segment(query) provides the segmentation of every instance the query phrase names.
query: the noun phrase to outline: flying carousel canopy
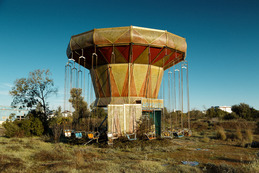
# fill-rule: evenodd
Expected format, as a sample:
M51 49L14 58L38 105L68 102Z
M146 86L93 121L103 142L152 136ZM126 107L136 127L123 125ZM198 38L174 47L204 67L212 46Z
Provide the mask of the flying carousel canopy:
M82 65L84 65L83 62L79 62L78 59L82 54L86 57L86 62L85 67L89 69L91 68L92 60L92 53L98 53L98 65L101 65L113 63L127 63L148 64L163 67L166 69L179 62L183 60L185 57L187 46L185 38L178 36L164 30L151 29L140 27L130 26L128 27L122 27L110 28L96 29L76 35L72 36L67 49L67 54L68 58L73 58ZM113 58L112 53L113 52L116 58Z
M67 57L73 59L79 64L90 70L96 97L96 106L106 106L109 104L114 104L135 103L143 98L148 98L157 99L164 71L174 65L184 60L186 52L187 46L185 39L166 31L132 26L127 27L108 28L100 29L96 29L80 34L71 37L67 50ZM79 58L84 56L84 59Z

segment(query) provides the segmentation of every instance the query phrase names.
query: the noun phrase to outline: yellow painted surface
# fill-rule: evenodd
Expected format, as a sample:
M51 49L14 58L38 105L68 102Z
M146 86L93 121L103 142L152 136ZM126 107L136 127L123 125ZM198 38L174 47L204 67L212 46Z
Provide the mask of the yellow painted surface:
M99 66L96 71L96 75L97 75L99 80L98 81L104 94L104 97L99 98L99 93L97 93L97 98L96 103L100 106L104 106L109 104L130 103L135 103L135 100L141 100L140 93L142 87L145 82L147 74L148 69L148 65L144 64L133 64L131 70L133 73L134 82L136 90L137 96L133 97L128 97L122 96L122 91L127 92L128 91L123 91L123 87L125 87L125 83L127 83L128 77L127 73L128 67L128 63L124 63L126 64L110 64L111 70L114 78L115 84L117 87L119 94L119 95L114 97L110 97L110 95L106 95L111 91L106 91L107 89L112 88L111 84L108 82L110 82L109 75L107 75L108 65ZM161 83L162 79L163 73L164 72L162 67L159 67L150 65L151 71L150 75L151 83L148 87L148 97L155 98L157 98ZM96 84L94 84L95 90L99 92L99 89L98 89ZM113 86L114 90L115 86Z
M137 94L139 97L139 93L141 89L143 83L146 77L148 66L146 65L138 64L134 64L133 67L133 74L136 88Z
M108 67L107 65L102 65L104 66L99 66L96 70L97 74L101 87L102 90L105 96L106 90L107 87L105 86L109 84L108 77L107 73Z
M149 50L148 46L139 56L134 62L134 63L139 64L148 64L149 60L149 54L148 56Z
M161 36L165 33L165 31L149 30L147 30L139 28L134 28L134 30L140 34L148 43L151 43Z
M102 36L108 40L112 43L114 43L117 39L121 38L119 37L121 36L129 30L128 28L123 28L125 29L121 28L119 29L113 28L109 29L103 30L98 30L98 33Z
M160 66L161 67L165 64L172 54L171 52L168 56L167 54L166 56L155 63L152 65L156 66Z
M157 66L152 66L151 69L151 93L153 94L155 89L157 86L156 85L159 78L159 74L162 69L163 68L155 67Z
M121 95L125 79L127 70L128 70L128 64L112 64L111 67L112 69L112 73L114 77L116 85L117 85L119 92L120 96Z

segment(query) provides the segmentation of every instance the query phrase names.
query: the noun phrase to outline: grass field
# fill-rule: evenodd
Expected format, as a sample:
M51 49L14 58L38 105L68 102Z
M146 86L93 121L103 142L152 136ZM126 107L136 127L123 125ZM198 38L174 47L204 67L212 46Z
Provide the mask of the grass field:
M193 136L179 139L154 140L150 141L140 140L134 141L120 140L116 140L112 148L104 144L93 144L85 146L81 145L72 145L61 143L56 143L45 142L49 137L15 138L10 138L0 137L0 172L91 172L259 172L259 148L244 147L241 141L230 138L231 135L227 134L227 140L216 139L216 131L208 127L202 130L194 131ZM189 166L185 165L180 161L196 161L200 164L196 166ZM258 141L258 135L254 135L254 141ZM230 128L227 133L233 133ZM246 132L242 131L243 135Z

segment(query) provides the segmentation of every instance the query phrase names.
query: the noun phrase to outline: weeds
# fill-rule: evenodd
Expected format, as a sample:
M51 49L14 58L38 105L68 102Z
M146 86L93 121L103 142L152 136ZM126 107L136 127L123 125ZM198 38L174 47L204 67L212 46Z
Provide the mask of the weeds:
M25 167L24 165L24 161L22 159L8 156L9 155L0 155L0 172L13 172L13 170L15 170L22 171Z
M247 140L247 141L250 145L253 141L253 134L251 129L246 129L245 132Z
M243 140L243 136L240 128L239 125L236 129L236 136L239 141L242 141Z
M221 133L225 134L225 138L227 138L224 128L220 127L215 130L204 131L203 135L200 135L201 131L192 136L186 140L186 138L174 139L141 140L131 141L124 139L115 140L113 147L102 144L94 144L85 146L79 145L71 145L60 143L52 143L43 141L49 141L49 137L33 138L0 138L0 172L204 172L258 172L258 167L259 163L256 160L255 150L252 148L244 148L238 147L231 141L214 140L213 137L217 134L220 139L224 140ZM183 160L196 161L200 162L199 166L193 167L180 164ZM227 129L229 139L229 133L232 139L239 139L237 131ZM244 146L249 135L244 136L246 132L242 134L242 139L237 142L244 142ZM255 142L258 136L254 135Z
M209 164L205 164L205 170L208 172L226 172L231 173L240 172L239 170L234 167L233 166L224 164L218 165L211 163L207 163Z
M64 150L59 147L57 147L51 150L42 150L36 153L35 152L34 158L35 160L42 161L52 161L67 160L71 159L71 155Z
M220 126L219 125L216 129L216 135L217 139L226 140L227 138L224 128Z
M259 172L259 160L258 159L254 161L248 165L244 165L244 167L245 171L250 172Z
M208 143L210 141L210 137L209 139L206 135L203 139L202 137L202 142Z

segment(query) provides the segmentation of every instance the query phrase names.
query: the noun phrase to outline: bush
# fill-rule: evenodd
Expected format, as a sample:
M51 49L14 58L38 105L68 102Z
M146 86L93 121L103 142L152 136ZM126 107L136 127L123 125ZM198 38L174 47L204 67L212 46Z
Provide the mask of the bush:
M205 136L202 140L202 142L208 143L210 140L211 139Z
M236 130L236 136L238 140L242 141L243 138L242 133L240 127L237 127Z
M189 113L191 118L197 119L201 119L204 118L205 114L201 111L197 110L191 110Z
M31 136L31 121L27 119L20 121L18 121L18 120L14 122L20 127L20 129L24 130L23 131L25 136Z
M11 120L14 118L11 116L8 118L6 122L3 123L3 127L5 128L5 135L8 137L19 137L30 136L34 135L39 136L43 134L44 128L39 118L36 118L31 115L25 117L27 118L23 120Z
M31 132L33 135L40 136L42 135L44 131L44 127L42 123L39 118L33 118L29 121L31 121Z
M256 125L256 129L255 131L258 135L259 133L259 120Z
M234 112L230 113L229 113L224 116L223 119L227 120L238 119L239 118L237 114Z
M217 139L226 140L227 136L226 138L226 134L224 128L222 126L218 126L216 129L216 135Z
M233 105L231 109L232 109L233 113L234 112L240 117L247 120L256 120L259 116L259 111L255 109L254 108L249 106L250 105L243 103L238 104L240 105Z
M5 128L5 136L9 137L13 137L18 136L20 130L21 130L18 125L12 122L8 121L7 121L3 123L3 127Z
M209 108L206 112L206 116L210 118L218 118L223 119L228 113L218 108L210 107L212 108Z
M247 142L251 144L253 141L253 134L251 129L247 129L245 130L247 141Z
M209 126L208 122L201 121L197 121L192 123L192 128L198 130L196 131L201 131L206 130L210 127Z

